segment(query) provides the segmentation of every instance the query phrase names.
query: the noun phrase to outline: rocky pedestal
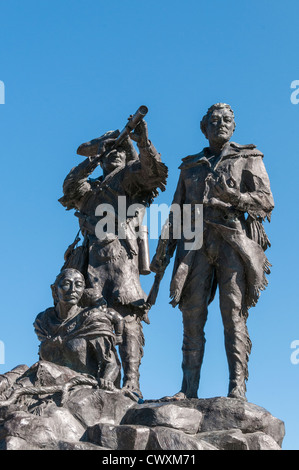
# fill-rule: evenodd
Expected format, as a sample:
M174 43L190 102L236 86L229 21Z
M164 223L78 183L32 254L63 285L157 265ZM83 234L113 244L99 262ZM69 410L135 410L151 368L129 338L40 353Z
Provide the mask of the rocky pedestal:
M18 389L31 390L31 394L20 395L14 403L1 401L0 412L0 450L38 450L42 449L61 450L280 450L284 436L284 423L259 406L241 400L222 397L173 401L158 400L139 403L131 396L119 391L112 392L102 390L86 383L72 386L63 397L61 391L50 390L53 385L57 387L79 375L69 369L58 367L45 362L36 364L18 379ZM40 388L42 384L42 396L33 393L30 387Z

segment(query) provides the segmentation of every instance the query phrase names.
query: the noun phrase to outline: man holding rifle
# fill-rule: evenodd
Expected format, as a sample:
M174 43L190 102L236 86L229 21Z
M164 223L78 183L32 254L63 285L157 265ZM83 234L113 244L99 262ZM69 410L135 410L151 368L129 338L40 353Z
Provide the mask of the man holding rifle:
M103 296L109 307L114 309L124 317L125 323L122 343L119 348L124 373L123 387L142 397L139 382L139 368L143 354L144 339L141 320L148 322L146 296L140 285L140 271L150 272L149 267L139 268L145 260L140 258L142 238L136 237L136 233L140 228L145 210L158 194L158 189L165 190L167 170L155 148L148 138L147 125L143 118L147 111L147 107L141 107L134 116L130 116L127 124L122 132L112 131L79 147L77 153L88 158L70 171L63 184L64 195L60 200L61 204L69 210L75 208L84 240L82 246L74 248L78 238L67 252L65 267L79 269L85 276L88 289L93 302ZM104 175L95 179L88 178L100 164ZM134 207L134 212L124 217L119 214L120 199L126 215L129 207ZM140 153L136 152L132 140L136 142Z

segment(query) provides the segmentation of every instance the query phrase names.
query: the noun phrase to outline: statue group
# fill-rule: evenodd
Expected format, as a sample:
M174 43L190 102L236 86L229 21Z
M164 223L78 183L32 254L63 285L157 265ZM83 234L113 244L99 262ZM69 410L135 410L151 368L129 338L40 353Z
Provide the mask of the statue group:
M249 309L256 305L261 291L265 289L270 266L265 253L270 244L264 229L263 222L270 219L274 205L268 177L263 161L263 154L253 145L241 145L230 141L236 126L234 114L229 104L217 103L209 108L201 121L201 129L209 144L197 154L183 158L180 168L180 176L172 203L183 209L187 204L191 209L191 230L196 238L196 209L202 207L201 242L197 247L183 232L180 238L175 235L180 222L171 211L167 223L167 237L161 234L155 255L150 263L146 228L142 224L145 211L166 186L168 170L149 138L145 116L148 108L142 107L130 117L123 131L111 131L79 146L77 153L86 158L69 172L63 184L63 195L59 201L68 210L74 210L79 224L78 235L66 251L63 265L52 287L53 305L36 317L34 328L40 342L39 359L94 377L101 388L108 391L122 389L142 400L139 371L144 347L143 322L149 323L148 313L154 302L141 288L140 275L154 272L159 282L175 254L170 291L171 304L181 310L183 318L182 370L183 374L181 390L172 399L197 398L205 341L204 331L209 305L213 300L218 286L229 375L228 397L246 400L246 385L251 344L246 324ZM103 171L100 177L90 178L99 165ZM4 378L0 384L0 393L5 389Z

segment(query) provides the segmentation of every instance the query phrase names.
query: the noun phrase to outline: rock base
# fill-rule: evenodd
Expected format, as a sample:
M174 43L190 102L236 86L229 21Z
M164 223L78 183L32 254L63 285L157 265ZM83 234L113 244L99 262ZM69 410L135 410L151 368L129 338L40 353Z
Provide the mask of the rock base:
M266 409L242 400L223 397L172 401L155 400L137 404L135 399L118 390L113 392L103 390L85 385L72 389L62 404L58 393L50 394L46 396L22 396L13 404L0 406L0 450L151 450L156 451L171 450L175 451L216 450L280 450L285 433L284 422L272 416ZM34 385L41 380L49 386L58 382L63 383L63 376L69 380L75 374L67 368L58 368L49 363L38 363L18 379L18 386L28 386L28 381Z

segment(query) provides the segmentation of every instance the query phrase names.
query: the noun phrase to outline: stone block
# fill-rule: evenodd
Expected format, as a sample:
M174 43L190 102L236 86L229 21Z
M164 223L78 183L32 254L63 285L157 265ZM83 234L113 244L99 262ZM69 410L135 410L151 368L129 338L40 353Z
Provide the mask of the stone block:
M233 429L231 430L218 431L204 432L198 434L198 439L203 440L211 444L220 450L249 450L249 446L245 436L243 434L239 429Z
M114 450L143 450L145 449L149 438L150 428L142 426L128 425L121 425L117 426L100 423L88 429L86 433L88 441L104 447L107 447Z
M122 421L122 424L129 424L142 425L152 427L160 426L173 428L179 430L192 434L196 434L199 430L203 417L201 412L193 408L182 407L171 403L149 403L139 405L132 408L127 412Z
M146 450L170 450L185 451L194 450L219 450L211 444L194 436L189 435L181 431L173 429L166 427L162 427L158 426L160 427L151 428L148 442Z

